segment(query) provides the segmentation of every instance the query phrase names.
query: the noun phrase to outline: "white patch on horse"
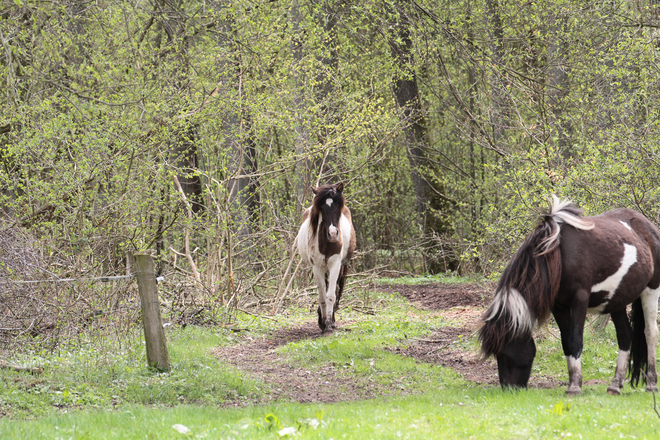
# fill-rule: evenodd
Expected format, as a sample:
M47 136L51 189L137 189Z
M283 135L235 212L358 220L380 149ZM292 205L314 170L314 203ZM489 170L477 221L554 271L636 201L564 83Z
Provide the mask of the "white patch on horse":
M653 372L656 372L656 354L658 339L658 329L656 321L658 310L658 302L660 298L660 288L652 289L648 287L641 293L641 298L645 321L645 334L647 341L647 357L648 361L647 368L649 374L647 378L647 391L657 391L656 383L650 383L648 382L657 380L657 374L654 378Z
M595 309L602 308L603 310L607 303L614 295L622 280L627 273L631 266L637 262L637 249L635 246L628 244L624 244L624 254L621 261L621 265L617 271L603 281L591 287L591 292L598 292L603 291L608 292L605 298L605 302Z
M526 302L520 293L515 289L497 291L493 303L490 308L490 314L485 318L485 322L493 319L503 310L507 310L511 318L511 322L509 323L510 329L515 335L530 333L533 328L533 321Z
M331 224L328 229L328 232L330 237L332 241L338 241L339 235L339 231L335 225L333 224Z
M624 226L631 231L633 231L629 224L625 222L620 220L620 223Z
M330 207L331 207L333 203L333 199L329 197L329 198L326 199L326 204Z
M581 361L581 357L576 358L571 355L566 356L567 367L569 375L569 385L567 391L568 393L577 392L581 392L580 389L582 384Z
M612 385L608 389L616 392L619 391L624 382L627 370L630 355L630 351L619 350L615 372L615 374Z
M581 357L576 358L571 355L567 356L566 357L567 365L569 372L574 371L581 372Z

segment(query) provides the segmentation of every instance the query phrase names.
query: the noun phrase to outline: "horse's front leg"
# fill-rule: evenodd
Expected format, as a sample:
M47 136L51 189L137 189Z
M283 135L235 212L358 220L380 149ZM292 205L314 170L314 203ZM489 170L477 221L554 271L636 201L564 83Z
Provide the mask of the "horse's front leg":
M326 284L325 275L325 271L317 266L313 266L312 268L315 280L317 285L319 297L318 320L318 324L321 331L324 332L326 331L326 318L328 314L326 307L327 288Z
M561 332L562 346L566 359L569 377L568 387L566 391L567 394L581 394L582 379L581 364L581 355L583 347L583 333L587 310L589 293L585 289L581 289L576 292L570 308L556 309L553 314Z
M656 358L656 351L658 339L657 315L658 311L658 302L660 295L660 288L653 289L647 288L642 293L641 297L645 323L645 333L647 345L647 384L646 391L658 392L657 381Z
M614 378L612 383L607 390L608 394L616 395L620 394L626 374L629 362L632 333L631 326L626 311L625 310L611 313L611 318L616 330L617 341L619 350Z
M324 332L329 332L333 331L335 327L334 318L334 309L336 298L337 283L341 269L341 256L337 254L328 259L328 287L325 299L325 305L326 315L324 315L325 321L325 328Z

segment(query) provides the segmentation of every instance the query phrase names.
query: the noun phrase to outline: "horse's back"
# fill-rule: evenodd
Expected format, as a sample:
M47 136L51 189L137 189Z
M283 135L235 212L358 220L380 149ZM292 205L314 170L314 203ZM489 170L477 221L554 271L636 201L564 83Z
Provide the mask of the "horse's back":
M660 235L654 225L638 212L622 208L584 219L592 220L595 226L592 230L579 230L567 225L562 225L561 230L560 246L562 266L561 291L572 292L583 289L591 293L590 308L600 303L598 292L603 288L601 296L610 290L608 311L629 303L629 297L633 298L639 295L644 288L660 277L658 254Z

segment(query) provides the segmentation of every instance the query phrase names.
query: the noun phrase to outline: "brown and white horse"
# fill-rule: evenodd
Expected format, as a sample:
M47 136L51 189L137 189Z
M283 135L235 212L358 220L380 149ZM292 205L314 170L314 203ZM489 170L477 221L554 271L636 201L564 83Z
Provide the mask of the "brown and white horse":
M631 384L636 385L641 376L641 370L646 366L647 391L657 391L656 354L658 331L656 320L660 290L660 233L657 227L642 215L629 209L617 209L592 217L581 217L581 211L569 201L560 201L554 196L550 211L541 218L541 222L520 247L502 275L492 304L484 315L484 323L479 332L483 355L496 355L500 382L503 387L526 387L536 352L532 332L535 322L542 322L552 313L558 325L569 374L567 394L580 394L582 384L581 357L583 346L583 330L587 313L609 314L615 327L619 351L614 378L607 391L611 394L619 394L629 368L631 376ZM632 315L629 320L626 309L632 303Z
M319 295L318 324L323 333L332 333L335 329L335 315L343 289L347 272L347 265L354 253L356 242L355 233L352 223L350 210L345 205L345 200L343 194L343 182L335 185L326 185L311 189L315 195L312 206L305 210L303 214L303 221L296 239L298 250L303 260L311 266L318 288Z

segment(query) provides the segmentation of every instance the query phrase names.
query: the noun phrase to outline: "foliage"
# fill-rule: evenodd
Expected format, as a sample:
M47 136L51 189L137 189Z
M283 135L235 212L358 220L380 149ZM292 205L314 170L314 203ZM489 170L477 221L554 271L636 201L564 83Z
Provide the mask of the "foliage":
M0 5L0 77L5 79L0 94L0 207L9 224L24 227L38 242L50 272L59 277L97 276L124 273L134 251L150 251L158 258L157 271L176 281L181 308L226 306L265 305L275 290L282 299L292 272L286 270L301 211L309 202L308 186L343 180L359 238L354 271L385 270L406 274L436 270L433 260L462 273L496 278L552 193L571 198L593 214L615 206L633 207L658 222L658 147L657 12L651 3L618 1L497 2L480 0L403 2L396 0L355 2L326 0L319 2L243 0L230 2L153 1L146 4L105 0L89 3L66 0L57 3L20 1ZM420 113L397 104L397 81L415 82ZM310 284L304 267L289 285L297 293ZM411 145L411 126L421 133ZM419 195L420 175L428 193Z

